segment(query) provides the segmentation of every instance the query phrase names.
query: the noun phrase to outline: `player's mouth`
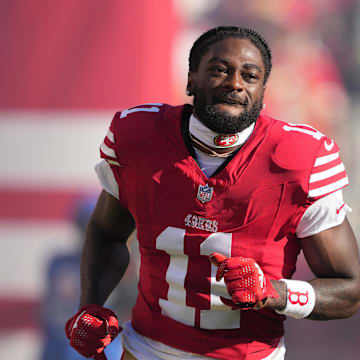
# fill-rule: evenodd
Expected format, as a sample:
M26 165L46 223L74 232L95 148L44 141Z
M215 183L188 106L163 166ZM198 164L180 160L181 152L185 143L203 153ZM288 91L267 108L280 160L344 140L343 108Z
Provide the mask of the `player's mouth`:
M219 104L225 104L235 106L241 106L246 108L248 104L248 100L247 98L243 99L237 99L233 97L218 97L214 99L213 103L214 105Z

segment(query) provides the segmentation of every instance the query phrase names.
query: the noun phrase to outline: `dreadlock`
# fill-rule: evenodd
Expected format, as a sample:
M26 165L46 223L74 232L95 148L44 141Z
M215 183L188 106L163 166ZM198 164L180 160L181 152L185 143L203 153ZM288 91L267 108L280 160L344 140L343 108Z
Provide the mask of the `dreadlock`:
M229 38L235 38L246 39L250 41L260 50L264 65L265 70L264 79L265 84L271 72L272 62L272 58L271 51L265 39L257 32L249 28L232 26L221 26L209 30L200 36L194 43L190 51L189 60L189 71L197 71L202 56L208 51L212 44L220 40L223 40Z

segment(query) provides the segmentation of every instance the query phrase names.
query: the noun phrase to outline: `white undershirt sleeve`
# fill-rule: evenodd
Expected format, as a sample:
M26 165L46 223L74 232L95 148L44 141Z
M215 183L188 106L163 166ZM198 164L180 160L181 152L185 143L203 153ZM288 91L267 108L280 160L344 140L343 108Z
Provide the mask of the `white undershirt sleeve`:
M316 234L322 231L341 224L344 220L347 213L351 212L351 208L344 203L342 191L341 189L321 198L308 207L302 217L297 227L296 231L297 237L302 238Z
M95 167L95 171L97 175L101 185L104 189L106 191L110 194L118 199L119 199L119 188L115 178L112 170L110 166L106 160L101 160Z

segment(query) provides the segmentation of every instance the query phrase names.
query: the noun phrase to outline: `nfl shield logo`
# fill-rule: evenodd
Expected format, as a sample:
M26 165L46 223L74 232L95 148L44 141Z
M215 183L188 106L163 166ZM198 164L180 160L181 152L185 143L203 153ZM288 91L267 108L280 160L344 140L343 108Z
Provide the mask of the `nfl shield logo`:
M199 185L197 196L197 199L204 203L204 202L208 202L211 200L213 192L213 187L209 187L207 183L205 186Z

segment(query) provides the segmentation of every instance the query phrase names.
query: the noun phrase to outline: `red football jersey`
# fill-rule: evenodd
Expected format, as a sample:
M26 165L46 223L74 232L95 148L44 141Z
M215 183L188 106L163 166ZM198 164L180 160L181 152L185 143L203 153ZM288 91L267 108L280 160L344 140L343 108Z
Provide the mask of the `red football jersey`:
M268 279L290 278L294 272L300 248L295 232L298 223L307 207L317 198L346 185L324 189L333 180L323 180L332 176L317 176L311 181L317 162L324 166L322 151L326 143L331 154L338 152L337 146L323 135L310 127L293 125L261 115L250 137L240 150L209 178L201 171L194 157L187 131L188 120L193 108L189 105L174 107L163 104L145 104L116 114L101 148L101 156L109 162L119 186L119 200L132 214L136 222L141 260L138 298L133 311L132 326L140 333L155 340L186 351L220 359L262 359L273 351L283 334L283 322L285 317L267 309L241 311L232 309L221 302L219 296L228 296L224 282L215 282L216 267L210 263L208 256L215 251L229 257L234 256L251 257L259 264ZM316 190L316 181L322 190L310 196L309 191Z

